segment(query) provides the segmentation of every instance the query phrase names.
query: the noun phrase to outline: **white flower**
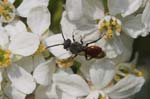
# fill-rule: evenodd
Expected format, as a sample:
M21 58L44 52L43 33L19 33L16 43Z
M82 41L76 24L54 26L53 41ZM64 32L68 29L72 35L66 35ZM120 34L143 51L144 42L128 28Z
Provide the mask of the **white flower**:
M28 56L34 54L40 47L42 48L38 50L44 50L45 46L41 44L44 37L43 38L44 32L45 34L48 29L50 24L50 14L47 8L43 6L38 6L30 11L30 13L27 18L27 23L31 31L28 31L27 28L24 23L18 20L16 20L9 24L4 27L8 33L10 37L11 41L10 48L15 54L20 54L26 56ZM19 45L21 46L18 46Z
M115 0L111 1L113 0L108 0L108 5L111 16L112 15L120 14L124 17L130 15L139 9L143 1L141 0L135 0L134 2L131 0L121 1L123 0ZM124 5L121 5L122 4Z
M97 35L101 35L105 34L104 38L108 39L105 41L102 40L99 44L100 44L100 46L105 44L104 50L106 50L106 54L109 58L113 58L119 55L123 52L123 50L122 46L124 46L122 41L118 36L123 34L124 33L125 33L133 38L137 38L138 36L143 35L148 33L146 28L142 22L141 24L141 17L140 15L136 16L135 15L129 16L138 10L142 4L142 0L137 0L133 2L134 1L128 0L124 1L120 0L108 0L109 15L104 15L104 8L102 4L102 1L96 0L92 1L88 0L81 0L83 1L77 0L67 0L66 5L66 12L65 10L64 15L62 18L62 23L61 21L62 29L64 35L72 35L71 33L67 32L67 30L66 28L71 27L69 28L74 28L75 30L79 30L79 33L82 31L83 38L86 39L91 36L94 39L98 39L96 38L101 37ZM65 28L65 25L69 23L71 24L67 25L68 27ZM120 14L123 16L119 17L118 18L118 14ZM96 20L100 20L97 25ZM119 4L124 4L123 6ZM78 33L75 33L75 35L78 34ZM76 5L73 4L76 3ZM87 38L85 37L86 35L87 37ZM93 30L95 31L90 31ZM134 17L134 21L133 19Z
M123 99L128 97L138 92L141 88L144 83L144 81L143 77L138 77L134 75L130 74L126 77L122 79L115 84L111 86L110 82L111 83L116 73L115 70L114 64L107 60L105 61L104 61L99 64L99 61L98 61L92 65L91 69L89 70L90 76L90 80L89 78L88 83L78 75L76 74L67 75L59 74L54 75L54 81L58 87L62 92L62 94L65 94L59 99L101 99L99 98L108 99ZM85 98L83 97L88 96Z
M148 34L150 31L150 23L149 25L150 20L150 16L149 12L150 8L150 1L148 0L145 8L142 15L142 22L146 28L148 30L145 32L146 33L142 35L144 36L148 35Z
M80 29L79 31L78 28L68 20L67 19L67 15L64 11L63 16L61 22L63 32L62 30L62 32L65 38L66 39L70 39L73 43L73 38L72 36L74 35L76 41L80 43L81 38L83 41L83 45L85 45L90 42L94 41L99 38L99 34L94 30L98 30L94 27L94 24L90 26L83 26L79 27ZM132 39L128 37L124 34L123 34L119 36L122 38L115 37L113 40L107 41L106 42L105 38L100 39L95 45L96 45L100 47L105 51L107 59L108 58L113 58L119 56L125 51L132 51L128 49L132 49L131 44L132 46ZM67 58L71 56L72 54L68 49L68 51L63 48L63 45L59 45L59 46L50 47L49 49L51 53L57 57L62 59L63 58ZM47 46L49 46L57 44L63 44L64 42L63 38L61 34L56 34L58 35L50 36L50 37L46 39ZM131 54L128 54L127 57L129 58ZM129 43L126 43L126 41L129 41ZM123 60L126 61L127 59ZM60 51L61 50L63 51Z
M17 10L20 16L25 17L27 17L28 16L31 9L39 6L43 6L47 7L49 2L49 0L23 0L19 7L18 6Z
M25 99L26 95L26 94L18 90L11 85L10 82L8 83L3 82L6 84L3 85L3 89L1 91L1 95L0 99L11 99L9 98L16 99Z
M29 15L27 17L27 23L29 27L33 33L38 35L39 37L43 35L46 31L46 29L47 31L51 23L51 19L50 18L51 16L49 11L47 7L43 6L39 6L34 8L29 12Z
M12 64L12 65L4 69L1 66L1 74L4 73L2 74L7 74L9 81L10 79L11 85L9 86L13 87L11 89L13 90L7 89L9 90L5 89L7 94L11 94L9 96L11 95L12 97L16 97L16 99L24 99L23 96L24 98L27 94L31 94L34 90L36 88L36 84L31 74L29 73L25 70L19 66L15 64ZM4 76L2 80L1 78L1 82L6 79L6 76ZM18 96L16 96L16 93L18 93ZM3 85L2 87L4 87Z
M35 69L33 73L33 77L35 78L36 82L40 84L45 86L50 85L52 80L52 76L55 71L56 66L55 68L55 63L54 59L51 59L38 65Z
M24 56L28 56L34 54L36 50L37 50L40 43L39 40L38 36L32 34L28 32L25 32L21 34L18 34L12 37L11 40L9 47L9 49L10 49L12 53Z
M25 44L20 45L22 44L15 45L15 44L11 42L10 43L8 37L7 32L6 32L3 30L1 30L1 33L5 36L1 36L3 37L1 41L0 42L1 46L0 44L0 55L1 59L0 60L1 78L1 82L6 78L2 75L3 73L7 75L11 83L11 86L15 88L15 89L21 91L19 92L24 93L24 95L32 93L36 86L36 85L32 76L32 75L25 70L20 66L15 64L14 61L19 59L15 56L19 55L22 56L20 57L25 56L29 54L27 50L30 50L28 49L24 49L26 48L22 49L22 51L20 48L27 47L23 45ZM18 50L11 49L11 46L14 44L15 47L16 45L18 49L19 49L21 50ZM20 38L18 38L13 41L15 41L17 42L17 40L21 41ZM17 52L18 54L14 53ZM13 39L12 37L12 42L13 40ZM26 36L25 34L24 36ZM14 91L15 93L15 90Z
M53 58L49 60L42 63L37 66L33 72L33 76L35 80L38 84L40 84L35 92L35 98L38 99L46 99L57 98L58 96L58 90L57 90L55 82L53 80L53 75L56 74L64 74L71 73L71 74L73 73L71 69L57 69L56 66L55 59Z
M21 66L21 67L25 69L28 73L32 73L32 76L34 80L34 82L38 83L39 85L35 91L35 93L31 93L35 96L36 99L41 99L52 98L57 96L57 94L52 95L54 94L52 93L56 93L55 89L56 89L55 85L52 80L53 74L56 70L55 61L53 58L48 60L45 60L42 54L37 54L39 55L28 56L30 57L25 57L15 63Z
M16 64L20 65L22 67L27 71L30 73L33 73L32 77L34 78L34 82L38 83L39 85L35 91L36 92L32 94L34 94L36 99L45 99L54 98L58 97L57 90L57 89L54 82L53 81L53 74L56 73L56 74L59 73L72 73L72 70L70 69L60 69L56 67L56 62L55 58L50 58L52 59L45 60L43 56L40 54L41 55L36 55L22 58L22 59L16 62Z
M0 21L3 22L8 23L13 21L16 15L23 17L27 17L28 16L30 11L32 10L30 9L40 6L46 6L47 8L49 0L39 0L41 1L37 0L23 0L21 4L20 4L18 8L15 8L14 4L12 4L16 1L14 0L3 0L1 1L0 2L0 12L1 16L0 17ZM7 7L9 9L4 9Z

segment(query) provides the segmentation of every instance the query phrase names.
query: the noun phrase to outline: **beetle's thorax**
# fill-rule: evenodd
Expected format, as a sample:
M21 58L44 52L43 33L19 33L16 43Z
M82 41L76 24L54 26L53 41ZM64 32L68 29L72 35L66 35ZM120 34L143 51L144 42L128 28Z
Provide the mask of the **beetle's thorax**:
M73 42L73 44L72 42L69 48L69 49L72 53L73 54L78 54L84 50L84 46L78 42Z

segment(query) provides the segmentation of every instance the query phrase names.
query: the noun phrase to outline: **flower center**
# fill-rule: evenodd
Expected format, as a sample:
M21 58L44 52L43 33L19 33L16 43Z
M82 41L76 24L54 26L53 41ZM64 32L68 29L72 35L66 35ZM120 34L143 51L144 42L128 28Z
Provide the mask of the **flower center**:
M15 15L15 8L13 4L12 6L12 4L7 1L9 0L4 0L0 1L0 21L3 22L7 23L12 21L14 19Z
M85 98L88 99L109 99L107 95L102 91L98 90L94 90L96 91L91 91L90 94Z
M35 53L35 54L39 54L45 51L46 49L45 45L44 44L40 44L39 47Z
M105 40L106 39L107 40L111 40L114 35L114 34L119 35L120 35L121 30L122 26L121 25L121 21L120 20L115 18L116 17L110 16L106 16L101 20L100 21L98 24L99 32L101 34L105 34L106 36Z
M75 60L74 62L74 57L69 57L71 58L63 59L59 59L56 61L57 65L61 68L66 68L70 67L74 64Z
M105 94L101 92L99 95L98 99L105 99L107 98L103 95Z
M130 74L137 75L135 76L142 77L143 76L143 72L138 70L137 70L135 65L130 65L132 66L119 66L118 69L119 69L116 76L115 77L115 81L118 81L123 78L129 75Z
M101 96L100 95L98 99L107 99L105 97Z
M10 51L6 50L0 49L0 67L8 67L9 66L11 62L10 55L11 55Z

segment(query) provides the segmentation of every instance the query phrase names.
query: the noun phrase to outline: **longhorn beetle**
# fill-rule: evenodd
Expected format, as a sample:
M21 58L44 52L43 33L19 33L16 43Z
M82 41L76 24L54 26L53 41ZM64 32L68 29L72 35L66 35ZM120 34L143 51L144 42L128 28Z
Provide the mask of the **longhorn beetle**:
M80 53L82 52L86 53L84 55L87 61L88 60L89 60L93 58L99 59L97 58L103 58L105 56L105 52L103 51L101 47L94 45L88 46L88 45L96 42L102 38L103 37L98 38L98 39L88 43L86 45L82 45L84 44L82 39L81 38L80 42L77 42L74 37L74 35L72 35L73 42L69 39L65 39L64 35L63 34L62 32L62 36L64 40L64 43L62 44L57 44L49 46L46 47L48 48L53 47L61 45L63 45L64 49L68 50L73 54L76 56Z

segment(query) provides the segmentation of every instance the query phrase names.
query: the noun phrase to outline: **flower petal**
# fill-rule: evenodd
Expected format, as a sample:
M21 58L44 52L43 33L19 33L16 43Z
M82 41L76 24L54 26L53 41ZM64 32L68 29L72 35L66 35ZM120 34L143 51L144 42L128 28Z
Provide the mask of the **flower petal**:
M129 75L128 77L124 78L117 83L117 84L112 87L107 89L106 92L112 99L124 99L132 95L133 95L141 90L141 88L143 85L145 81L143 77L137 77L133 75Z
M33 61L34 66L33 64L33 66L34 71L36 67L40 64L45 62L45 59L43 55L41 54L36 54L38 55L35 55L32 57Z
M33 71L33 67L34 63L33 65L33 60L32 56L27 56L29 57L24 57L16 62L16 64L20 66L28 72L31 73Z
M63 45L59 45L59 46L50 47L49 50L53 55L60 59L62 59L70 57L72 55L71 52L70 52L63 48ZM63 34L57 34L52 36L51 36L46 39L46 42L47 46L51 46L57 44L63 44L64 42L62 35Z
M3 69L1 69L0 72L0 90L2 90L2 86L1 86L3 79Z
M31 75L22 68L18 66L14 65L12 65L9 69L8 67L8 71L6 72L8 72L8 76L11 82L12 82L12 86L16 88L16 89L21 91L22 92L26 94L29 94L33 92L33 91L36 87L36 85L32 76L33 75Z
M6 46L9 42L9 39L7 34L6 31L0 29L0 45L2 48L6 48Z
M33 33L35 33L39 35L40 36L49 28L50 22L51 21L50 18L50 14L48 8L44 6L40 6L40 7L33 8L29 13L28 17L27 18L27 23L31 29Z
M121 41L120 37L115 37L113 38L111 39L113 40L108 41L104 38L103 38L97 42L96 41L96 45L100 46L103 50L104 52L105 50L106 56L106 57L112 59L117 57L117 56L122 54L124 46L123 48L123 46L122 39Z
M149 11L150 7L150 2L148 1L142 15L142 21L145 26L148 30L149 33L150 31L150 15ZM146 36L146 35L145 34L145 36Z
M66 3L66 10L70 19L73 20L79 20L83 15L82 2L81 0L67 0Z
M45 62L44 56L42 54L38 54L36 55L25 57L24 57L16 62L16 64L20 66L26 70L26 71L30 73L34 71L32 70L36 70L34 69L40 64L44 62Z
M53 85L49 86L40 86L36 89L35 94L35 99L58 99L57 96L56 91L56 87L54 83Z
M109 12L110 10L111 15L122 14L123 17L125 17L133 13L139 9L139 8L142 4L142 0L133 0L135 1L131 0L108 0Z
M114 63L113 63L109 60L103 59L105 60L96 61L96 62L92 64L92 66L90 70L90 75L92 82L96 88L102 89L108 85L112 80L113 79L116 72L115 73L115 68Z
M101 18L105 15L104 14L102 3L100 0L91 0L93 1L89 0L67 0L66 5L66 11L70 20L76 22L74 21L79 21L86 18L91 18L93 20Z
M4 27L8 33L11 37L17 34L19 34L23 32L23 34L26 30L27 31L25 24L21 21L20 20L16 20L10 23Z
M74 74L70 75L66 74L54 74L54 81L58 87L59 88L64 92L69 94L70 95L74 96L78 96L78 97L87 95L89 92L89 88L86 82L78 75Z
M103 5L101 0L91 0L93 1L89 0L85 0L83 7L84 8L84 12L87 17L88 14L91 18L92 17L93 20L100 19L104 17L104 10Z
M77 99L77 97L73 96L70 95L66 93L62 93L61 99Z
M5 94L10 98L8 99L25 99L26 95L26 94L23 93L13 87L9 85L7 87L6 85L4 92L5 90ZM4 97L4 99L5 99L5 98Z
M40 6L48 6L48 4L49 0L23 0L23 1L17 9L18 12L20 16L25 17L27 17L29 13L29 11L33 8Z
M124 19L122 23L123 23L123 31L128 35L133 38L137 38L139 36L145 34L146 30L146 27L145 29L144 25L141 20L142 18L142 16L140 15L136 16L130 16ZM148 34L147 32L146 34Z
M76 37L74 37L76 41L80 42L81 38L82 39L84 43L93 41L99 38L99 33L97 33L98 31L97 25L94 25L96 24L90 21L85 22L84 20L83 22L81 21L77 22L76 24L70 21L69 20L67 16L67 14L65 11L62 16L61 22L62 30L63 34L68 38L72 40L72 36L74 35Z
M14 54L18 54L24 56L28 56L33 54L38 49L39 45L40 42L38 37L36 37L38 36L31 33L27 32L24 33L15 35L16 36L13 36L12 40L9 46L9 50Z
M77 60L77 62L81 63L80 71L81 71L84 77L88 80L90 80L90 76L89 69L90 71L92 64L96 61L94 59L87 61L85 57L86 56L77 56L75 60Z
M55 68L55 63L53 59L51 59L47 61L38 65L37 68L36 67L33 73L33 77L35 78L36 82L40 84L45 86L51 83L53 72L54 74Z
M16 0L8 0L12 5L15 1Z
M132 54L133 44L133 40L134 42L133 38L129 37L129 36L122 32L123 33L119 36L122 41L122 42L124 46L122 46L123 52L122 50L122 54L118 55L115 59L114 57L113 60L116 64L129 61L130 58Z

